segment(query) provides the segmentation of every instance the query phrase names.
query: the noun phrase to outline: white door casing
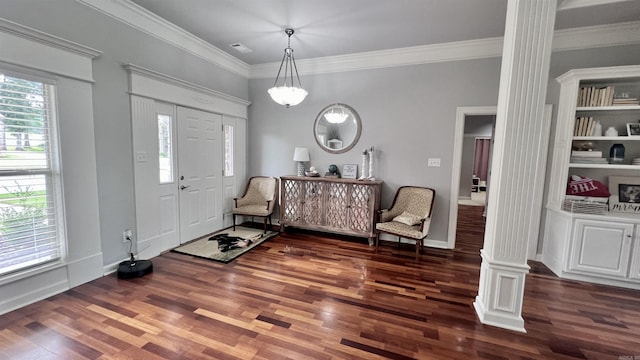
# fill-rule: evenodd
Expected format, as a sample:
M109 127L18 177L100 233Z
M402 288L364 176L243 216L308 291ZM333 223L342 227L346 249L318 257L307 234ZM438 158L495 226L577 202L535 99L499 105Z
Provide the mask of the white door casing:
M222 214L222 147L221 142L222 116L217 114L182 107L178 107L178 174L180 213L180 243L184 243L213 232L222 228L223 223Z

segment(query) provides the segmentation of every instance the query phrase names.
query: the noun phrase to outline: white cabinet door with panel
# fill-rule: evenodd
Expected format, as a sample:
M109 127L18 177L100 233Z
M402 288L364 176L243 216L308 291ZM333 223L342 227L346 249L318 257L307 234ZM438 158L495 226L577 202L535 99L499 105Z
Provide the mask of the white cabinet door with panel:
M634 238L635 242L633 245L630 267L629 276L630 279L634 279L640 281L640 225L636 225Z
M634 224L577 219L576 218L574 228L569 265L569 271L573 271L597 275L603 275L623 278L627 276Z

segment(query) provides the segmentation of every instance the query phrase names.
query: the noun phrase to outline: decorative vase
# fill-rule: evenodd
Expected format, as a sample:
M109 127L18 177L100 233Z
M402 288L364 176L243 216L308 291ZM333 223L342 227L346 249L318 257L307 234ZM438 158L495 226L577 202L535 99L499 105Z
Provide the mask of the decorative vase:
M374 148L372 145L371 147L368 151L369 155L369 174L368 179L375 180L374 173L374 157L375 159L374 152Z
M364 149L362 153L362 162L361 175L359 179L366 179L368 175L368 172L369 154L367 149Z
M603 131L601 123L598 121L597 120L595 126L593 136L601 136L603 135Z
M613 145L610 149L609 163L613 164L619 164L623 163L625 154L625 148L623 144L618 143Z

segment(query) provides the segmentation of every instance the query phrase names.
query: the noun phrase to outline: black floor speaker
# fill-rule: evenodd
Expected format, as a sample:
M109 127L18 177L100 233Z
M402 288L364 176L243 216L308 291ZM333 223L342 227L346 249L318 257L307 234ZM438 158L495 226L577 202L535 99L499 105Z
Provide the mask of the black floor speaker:
M133 261L124 261L119 264L117 272L117 277L120 279L128 279L141 277L152 272L153 270L153 263L149 260L137 260Z

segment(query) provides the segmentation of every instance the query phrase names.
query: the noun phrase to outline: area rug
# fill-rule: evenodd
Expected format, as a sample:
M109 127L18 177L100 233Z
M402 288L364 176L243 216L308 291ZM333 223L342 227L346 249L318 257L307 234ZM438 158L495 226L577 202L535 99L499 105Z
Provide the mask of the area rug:
M193 241L172 250L174 252L190 255L220 262L227 263L257 246L268 239L278 234L277 232L269 231L265 234L263 229L258 229L236 226L236 230L229 228Z

